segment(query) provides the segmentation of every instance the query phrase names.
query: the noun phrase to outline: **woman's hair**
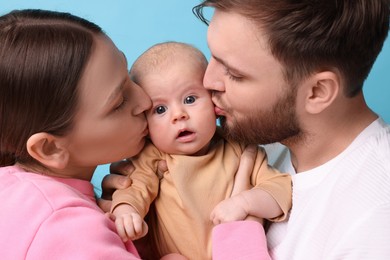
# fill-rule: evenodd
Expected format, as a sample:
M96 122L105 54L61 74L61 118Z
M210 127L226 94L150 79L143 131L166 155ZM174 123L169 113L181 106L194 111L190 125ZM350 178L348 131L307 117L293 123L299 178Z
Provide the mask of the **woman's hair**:
M34 133L45 132L59 136L65 135L71 128L78 102L78 92L77 87L89 58L94 44L94 35L103 33L100 27L88 21L68 13L40 10L17 10L0 17L0 166L12 165L16 162L33 162L26 149L26 142Z
M371 69L380 51L387 36L389 28L389 0L302 0L298 1L284 0L206 0L193 8L194 14L204 22L208 23L203 13L203 8L209 6L222 11L238 13L253 21L255 25L266 33L272 55L284 66L284 72L286 80L294 84L314 72L330 69L337 69L341 73L346 86L344 92L346 96L352 97L361 92L363 84Z

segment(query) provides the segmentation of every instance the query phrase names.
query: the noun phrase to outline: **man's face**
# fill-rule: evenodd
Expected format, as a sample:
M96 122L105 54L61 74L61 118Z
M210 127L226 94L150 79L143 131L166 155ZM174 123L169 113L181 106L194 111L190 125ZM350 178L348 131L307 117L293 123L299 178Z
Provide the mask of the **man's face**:
M216 10L208 28L208 43L212 56L204 78L204 86L213 91L213 98L216 114L222 117L221 122L229 137L242 142L263 144L284 141L300 134L300 129L296 113L296 88L287 84L283 76L282 66L270 53L266 36L249 20L238 14Z

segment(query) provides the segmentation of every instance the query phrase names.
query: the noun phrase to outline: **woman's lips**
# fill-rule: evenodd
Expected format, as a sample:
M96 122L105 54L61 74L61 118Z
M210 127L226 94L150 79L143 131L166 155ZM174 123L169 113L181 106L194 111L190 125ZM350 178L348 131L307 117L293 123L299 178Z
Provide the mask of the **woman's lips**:
M145 127L144 131L142 132L143 136L147 136L149 134L148 127Z

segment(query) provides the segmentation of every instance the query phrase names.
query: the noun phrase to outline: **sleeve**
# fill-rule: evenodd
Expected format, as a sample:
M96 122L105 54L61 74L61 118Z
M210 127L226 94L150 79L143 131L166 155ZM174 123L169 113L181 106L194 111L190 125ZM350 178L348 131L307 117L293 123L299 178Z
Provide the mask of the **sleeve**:
M121 240L116 232L114 223L105 215L96 209L80 206L74 206L61 209L54 212L39 226L25 259L84 259L140 259L138 254L134 246L131 241L125 244Z
M212 233L212 259L217 260L221 259L225 260L248 259L259 259L266 260L271 259L268 253L265 233L263 227L260 223L253 221L236 221L220 224L214 227Z
M131 160L135 168L134 172L131 174L132 184L131 186L125 189L114 191L111 212L115 209L116 206L123 203L132 205L143 218L147 214L150 205L157 196L159 188L159 179L157 175L157 165L160 160L162 160L162 155L155 146L150 143L148 143L137 157L132 158Z
M268 164L267 156L263 148L259 146L259 147L251 179L251 183L254 185L254 188L259 188L267 192L274 198L281 208L284 214L276 218L270 219L272 221L284 221L292 205L292 183L290 174L280 172Z

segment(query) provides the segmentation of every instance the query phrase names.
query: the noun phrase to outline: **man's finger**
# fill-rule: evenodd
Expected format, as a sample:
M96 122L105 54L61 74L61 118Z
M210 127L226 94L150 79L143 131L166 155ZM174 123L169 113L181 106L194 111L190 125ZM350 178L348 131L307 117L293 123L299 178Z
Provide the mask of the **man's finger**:
M164 172L166 172L168 169L167 164L165 160L162 160L158 162L157 174L160 180L161 179L162 179Z
M238 194L243 191L252 188L251 184L250 183L250 177L252 173L257 153L257 145L248 145L243 152L240 159L240 164L236 174L232 192L231 196Z

